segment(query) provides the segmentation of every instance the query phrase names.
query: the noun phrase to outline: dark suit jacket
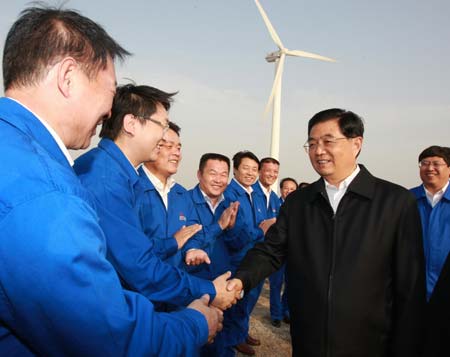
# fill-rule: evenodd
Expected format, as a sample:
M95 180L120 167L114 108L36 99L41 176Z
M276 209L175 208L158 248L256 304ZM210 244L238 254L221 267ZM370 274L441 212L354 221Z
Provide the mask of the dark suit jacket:
M427 331L424 357L446 357L450 356L450 254L449 254L434 289L427 307Z
M422 321L425 299L424 264L420 220L415 200L412 194L402 187L374 177L360 164L361 170L349 186L335 214L330 206L323 179L289 195L281 209L277 222L267 233L265 242L256 246L246 256L236 274L243 282L246 292L277 269L287 260L287 272L290 285L288 295L292 321L291 332L294 356L355 356L419 356L422 336Z

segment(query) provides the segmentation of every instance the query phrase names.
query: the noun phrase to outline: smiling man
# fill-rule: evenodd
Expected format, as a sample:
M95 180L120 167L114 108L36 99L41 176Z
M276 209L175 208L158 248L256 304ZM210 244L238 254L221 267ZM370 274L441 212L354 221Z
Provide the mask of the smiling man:
M432 146L425 149L419 156L419 173L423 184L411 190L416 197L422 223L423 242L424 246L426 265L427 299L429 299L432 293L446 259L450 250L450 191L449 187L450 167L450 156L449 149L445 147L436 146Z
M258 176L259 160L251 151L240 151L233 156L233 172L234 176L224 193L225 198L233 202L239 202L239 209L235 226L226 233L226 244L230 255L231 271L235 271L248 250L264 239L264 234L268 227L273 223L275 219L267 219L267 207L263 198L254 192L253 186ZM249 355L255 354L253 347L259 345L260 341L249 334L249 318L262 288L262 283L253 289L227 313L225 319L224 329L221 335L228 344L224 349L224 355L234 355L233 346L240 352Z
M228 250L226 246L227 230L234 227L239 205L239 202L231 202L224 197L224 192L228 184L228 180L230 168L230 162L229 158L221 154L213 153L208 153L201 156L197 176L199 182L194 188L189 191L191 198L207 239L207 244L206 249L211 258L211 264L202 264L196 269L191 271L193 274L207 279L213 279L229 270L230 268L230 260Z
M149 189L144 193L142 198L141 215L145 234L153 240L159 241L159 244L167 248L159 253L162 260L174 266L187 269L187 265L198 265L205 262L210 263L209 257L203 249L207 244L204 233L201 229L200 222L189 194L185 188L176 182L173 176L177 173L182 157L180 135L180 127L172 121L159 146L160 150L155 160L146 162L139 170L141 175L147 182ZM176 233L187 229L190 227L198 227L192 235L187 236L185 240L176 239Z
M289 308L291 316L291 333L294 356L345 356L350 357L369 356L421 356L423 312L425 300L424 270L420 220L414 197L404 188L372 176L365 167L356 161L362 147L364 128L361 118L352 112L341 109L330 109L317 113L308 122L308 137L305 147L313 167L322 178L310 185L289 195L281 208L277 221L268 231L264 243L257 244L244 258L231 285L243 286L246 293L285 262L289 281Z

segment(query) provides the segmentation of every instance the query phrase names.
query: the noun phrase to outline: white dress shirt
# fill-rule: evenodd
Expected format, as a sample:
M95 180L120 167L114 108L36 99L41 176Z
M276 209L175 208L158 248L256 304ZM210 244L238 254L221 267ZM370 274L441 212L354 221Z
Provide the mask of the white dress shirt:
M351 175L350 175L344 180L339 184L339 187L329 184L325 178L325 186L329 201L333 209L334 213L336 213L337 208L342 198L346 192L348 187L353 180L360 171L358 164L355 169Z
M428 200L432 207L433 207L440 201L449 185L449 182L447 182L447 184L440 190L433 194L426 189L424 185L424 187L426 194Z
M173 186L175 185L175 181L173 177L169 177L167 180L166 185L165 185L149 170L144 166L143 165L143 169L145 173L156 189L160 195L166 208L167 211L168 207L168 194Z

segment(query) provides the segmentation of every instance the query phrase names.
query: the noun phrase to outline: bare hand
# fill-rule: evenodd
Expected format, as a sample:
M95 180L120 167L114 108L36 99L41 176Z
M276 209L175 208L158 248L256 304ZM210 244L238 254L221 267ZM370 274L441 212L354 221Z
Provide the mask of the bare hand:
M270 227L276 222L276 218L273 218L265 220L260 223L259 228L261 228L263 230L264 234L265 235Z
M231 228L234 226L236 218L239 205L238 201L230 203L230 206L223 211L218 221L218 223L222 230L226 229Z
M240 203L241 202L238 201L231 203L230 206L232 209L232 213L230 217L230 221L228 227L228 229L232 229L234 227L236 220Z
M195 224L188 226L184 226L178 231L174 234L174 238L176 239L178 245L178 249L181 249L188 240L198 232L202 229L202 225L196 224Z
M218 331L221 331L223 327L222 323L223 321L223 312L219 309L213 306L208 306L209 300L209 295L205 294L199 299L197 299L190 303L187 307L193 309L202 313L206 320L208 325L208 342L211 342L214 338Z
M199 265L203 263L210 264L211 262L210 258L206 252L200 249L192 249L187 252L185 258L185 263L188 265L195 265L193 266Z
M231 272L227 272L222 275L216 278L213 282L216 292L216 298L212 301L212 305L216 306L222 310L224 310L230 307L234 304L236 304L237 300L241 298L241 292L233 289L228 290L227 287L228 284L227 279L229 279L231 275Z

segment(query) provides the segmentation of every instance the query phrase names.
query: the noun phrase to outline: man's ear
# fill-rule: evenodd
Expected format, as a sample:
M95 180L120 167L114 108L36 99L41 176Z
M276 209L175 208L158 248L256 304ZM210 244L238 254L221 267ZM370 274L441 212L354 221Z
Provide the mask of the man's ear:
M199 169L197 172L197 179L200 180L201 176L201 172Z
M353 152L354 150L355 157L358 157L360 153L362 146L363 141L363 137L359 136L359 137L352 138L353 144L352 142L353 148Z
M56 67L57 75L57 82L58 88L62 95L67 98L71 95L76 79L77 70L79 69L79 65L76 60L71 57L67 57L56 64L57 68Z
M129 135L134 136L136 132L136 128L137 120L132 114L127 114L124 116L122 128L125 133Z

